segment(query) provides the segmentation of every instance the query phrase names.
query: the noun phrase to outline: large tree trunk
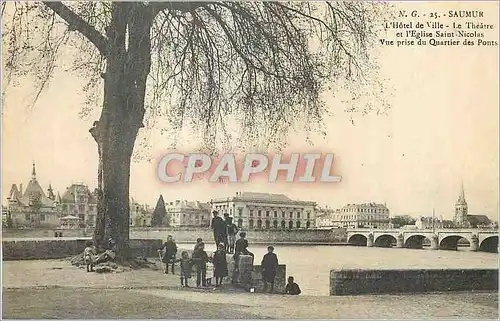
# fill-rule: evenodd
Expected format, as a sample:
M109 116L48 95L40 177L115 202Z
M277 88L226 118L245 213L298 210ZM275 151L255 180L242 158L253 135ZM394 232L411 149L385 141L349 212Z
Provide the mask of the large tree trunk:
M104 102L101 116L99 121L95 123L91 132L98 145L99 158L98 185L98 209L94 239L98 247L105 248L110 237L116 242L117 258L129 258L129 224L130 216L129 193L130 170L131 158L137 134L142 125L144 114L144 104L146 81L150 68L150 29L152 18L145 6L139 3L113 3L112 12L112 20L107 32L109 42L104 79ZM126 46L126 34L128 28L128 50Z

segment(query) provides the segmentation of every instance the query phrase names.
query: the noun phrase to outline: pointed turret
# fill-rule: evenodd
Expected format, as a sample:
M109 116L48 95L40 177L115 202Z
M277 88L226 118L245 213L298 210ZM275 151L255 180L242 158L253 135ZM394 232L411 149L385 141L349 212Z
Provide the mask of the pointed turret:
M35 181L36 181L36 172L35 163L33 160L32 171L32 180Z
M56 198L50 183L49 182L49 186L47 192L48 190L48 198L52 200L56 200L54 199Z

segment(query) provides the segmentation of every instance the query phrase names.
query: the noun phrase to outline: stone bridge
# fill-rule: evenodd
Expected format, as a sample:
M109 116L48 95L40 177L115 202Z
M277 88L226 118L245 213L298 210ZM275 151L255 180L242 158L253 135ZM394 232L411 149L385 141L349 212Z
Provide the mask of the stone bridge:
M499 238L497 230L487 229L433 229L414 230L392 229L347 229L347 236L348 243L360 246L392 247L394 245L399 248L408 248L419 249L423 248L424 243L430 244L430 249L437 250L437 249L456 250L460 244L469 245L469 251L480 251L498 253L498 242Z

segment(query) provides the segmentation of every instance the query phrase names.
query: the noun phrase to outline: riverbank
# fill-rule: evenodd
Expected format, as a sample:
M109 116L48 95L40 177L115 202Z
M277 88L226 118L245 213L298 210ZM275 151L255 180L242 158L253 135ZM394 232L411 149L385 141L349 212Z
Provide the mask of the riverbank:
M39 319L44 318L83 319L96 318L175 319L179 318L232 319L300 318L305 319L344 319L348 318L367 319L416 319L439 318L461 319L468 318L498 318L498 294L489 292L475 293L466 292L435 294L379 295L336 297L303 295L291 296L250 293L234 288L229 284L220 289L181 289L178 275L165 275L158 271L144 269L108 274L87 273L83 270L70 265L68 260L41 260L39 261L15 261L3 262L3 318Z
M299 243L320 244L347 243L347 233L346 229L254 229L247 231L247 238L250 243L259 244L292 244ZM166 240L168 235L172 235L177 242L192 242L199 238L206 240L213 240L213 231L209 228L136 228L132 227L130 230L130 239L161 239ZM44 239L55 238L56 232L64 238L70 237L75 238L91 238L93 231L89 229L70 229L66 230L58 229L9 229L3 228L2 233L2 239Z

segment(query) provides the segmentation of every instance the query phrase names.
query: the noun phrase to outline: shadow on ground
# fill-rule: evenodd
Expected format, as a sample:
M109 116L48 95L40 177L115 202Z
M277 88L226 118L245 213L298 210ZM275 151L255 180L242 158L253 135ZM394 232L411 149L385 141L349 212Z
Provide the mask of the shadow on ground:
M236 307L212 303L192 302L188 301L161 297L135 292L131 290L115 289L83 289L50 288L46 289L4 289L2 301L3 305L3 319L130 319L256 319L256 315L239 311Z

